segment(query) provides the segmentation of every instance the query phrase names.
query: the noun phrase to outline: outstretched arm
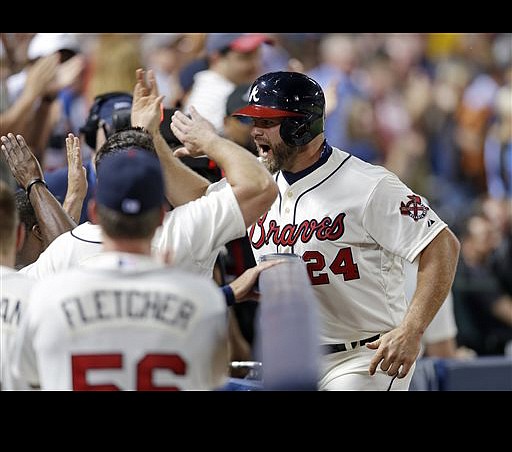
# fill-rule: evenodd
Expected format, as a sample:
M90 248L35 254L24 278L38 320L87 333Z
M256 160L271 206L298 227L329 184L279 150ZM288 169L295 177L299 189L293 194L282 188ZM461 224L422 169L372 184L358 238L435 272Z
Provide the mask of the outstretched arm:
M0 137L2 144L1 148L8 163L12 173L20 186L26 190L29 188L29 199L34 209L42 235L45 248L57 237L63 233L76 227L75 223L70 217L48 189L44 182L42 170L36 158L32 153L21 135L14 136L11 132L9 135ZM35 179L39 182L32 183Z
M373 375L381 361L380 368L391 376L398 374L398 379L406 376L414 363L420 350L421 337L446 298L452 285L457 263L460 246L459 241L449 229L445 228L425 247L420 256L417 280L417 286L408 311L400 326L385 334L376 341L366 344L369 349L378 349L370 364L369 373Z
M260 293L255 287L256 283L261 272L275 265L285 262L284 260L276 260L274 261L263 262L247 270L227 285L222 287L225 295L228 306L230 306L235 303L251 300L259 301L260 297ZM228 285L230 289L226 289Z
M227 180L231 186L239 204L245 223L246 227L250 226L264 213L269 209L278 194L278 188L271 175L255 156L242 147L231 141L217 135L212 124L199 114L195 108L191 107L191 119L178 111L173 116L171 127L175 135L184 144L188 154L194 157L205 154L217 163L219 167L223 169Z
M176 207L198 198L205 194L210 182L185 165L180 159L174 156L166 141L160 133L161 112L163 96L159 96L153 71L149 70L145 80L145 72L138 68L136 72L137 82L134 89L131 116L132 126L142 126L152 135L156 151L161 163L166 183L166 196L172 206Z
M11 131L22 133L29 128L34 126L34 113L33 108L37 99L43 96L48 86L54 78L56 74L59 61L58 53L39 59L28 71L27 77L23 91L19 98L4 112L0 113L0 134L3 135Z

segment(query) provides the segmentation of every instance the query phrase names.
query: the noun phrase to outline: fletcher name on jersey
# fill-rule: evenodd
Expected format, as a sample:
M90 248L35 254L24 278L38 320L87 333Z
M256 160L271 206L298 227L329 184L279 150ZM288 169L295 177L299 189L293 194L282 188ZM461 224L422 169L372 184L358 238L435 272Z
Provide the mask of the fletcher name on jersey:
M181 329L186 329L196 310L195 304L190 300L169 292L129 290L125 292L120 290L98 290L90 293L85 296L68 298L61 303L61 308L71 329L89 326L98 322L103 324L110 321L123 319L160 322L167 326L175 327Z

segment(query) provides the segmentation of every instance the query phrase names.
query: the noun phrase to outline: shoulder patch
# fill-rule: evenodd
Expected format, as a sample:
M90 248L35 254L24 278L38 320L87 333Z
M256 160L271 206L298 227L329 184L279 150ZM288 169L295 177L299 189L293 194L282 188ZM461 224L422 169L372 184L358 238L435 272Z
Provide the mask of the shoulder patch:
M406 215L417 221L425 217L429 209L430 208L423 204L421 198L417 195L413 194L406 196L410 199L407 203L401 202L400 208L400 212L402 215Z

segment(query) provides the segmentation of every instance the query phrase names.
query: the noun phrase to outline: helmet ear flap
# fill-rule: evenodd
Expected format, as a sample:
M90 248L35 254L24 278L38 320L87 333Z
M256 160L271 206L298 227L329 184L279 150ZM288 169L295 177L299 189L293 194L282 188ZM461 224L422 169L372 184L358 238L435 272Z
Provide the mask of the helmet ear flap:
M289 146L302 146L310 142L313 138L310 132L309 122L307 120L289 117L283 119L281 123L280 130L280 135L284 142Z
M96 144L96 135L98 127L99 119L99 109L102 103L97 100L95 100L94 104L91 108L89 115L84 126L80 127L79 131L84 134L85 141L90 148L95 150Z

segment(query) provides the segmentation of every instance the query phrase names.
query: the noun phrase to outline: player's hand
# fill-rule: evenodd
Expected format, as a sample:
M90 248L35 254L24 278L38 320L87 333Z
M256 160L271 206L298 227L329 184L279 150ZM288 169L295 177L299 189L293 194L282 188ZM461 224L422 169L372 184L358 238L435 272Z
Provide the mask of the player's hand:
M418 355L420 350L421 334L417 334L400 327L399 327L382 336L374 342L367 343L366 347L377 351L370 364L369 371L369 375L374 375L377 368L380 362L380 368L390 376L396 376L403 379L408 374Z
M285 260L277 260L273 261L269 261L258 264L258 265L247 270L236 279L229 284L233 292L236 301L239 302L250 300L259 301L260 293L255 289L255 285L260 273L265 270L275 265L285 262Z
M159 96L155 77L152 70L148 70L147 75L147 82L145 76L145 71L137 68L136 73L137 82L134 89L131 113L131 122L133 127L138 126L143 127L153 135L158 134L160 130L160 125L162 118L162 101L165 96Z
M56 96L59 91L76 83L80 77L85 67L85 56L78 54L63 63L59 64L54 78L52 82L47 88L45 94L51 96Z
M30 181L34 179L43 179L43 172L37 159L32 152L21 135L15 135L9 132L6 136L2 136L0 139L2 143L1 148L12 173L19 185L25 189Z
M88 184L86 174L86 169L83 165L80 144L79 138L74 136L71 132L65 140L66 144L68 168L68 192L71 192L83 200L87 192Z
M57 73L57 69L59 64L59 54L56 53L39 59L28 71L27 77L24 90L30 97L35 98L43 94L48 88L55 78Z
M171 128L175 135L184 145L189 154L183 153L174 155L178 156L189 155L189 156L196 157L204 155L204 148L214 140L218 138L218 136L213 125L196 111L195 107L191 107L190 112L190 117L177 110L172 117Z

